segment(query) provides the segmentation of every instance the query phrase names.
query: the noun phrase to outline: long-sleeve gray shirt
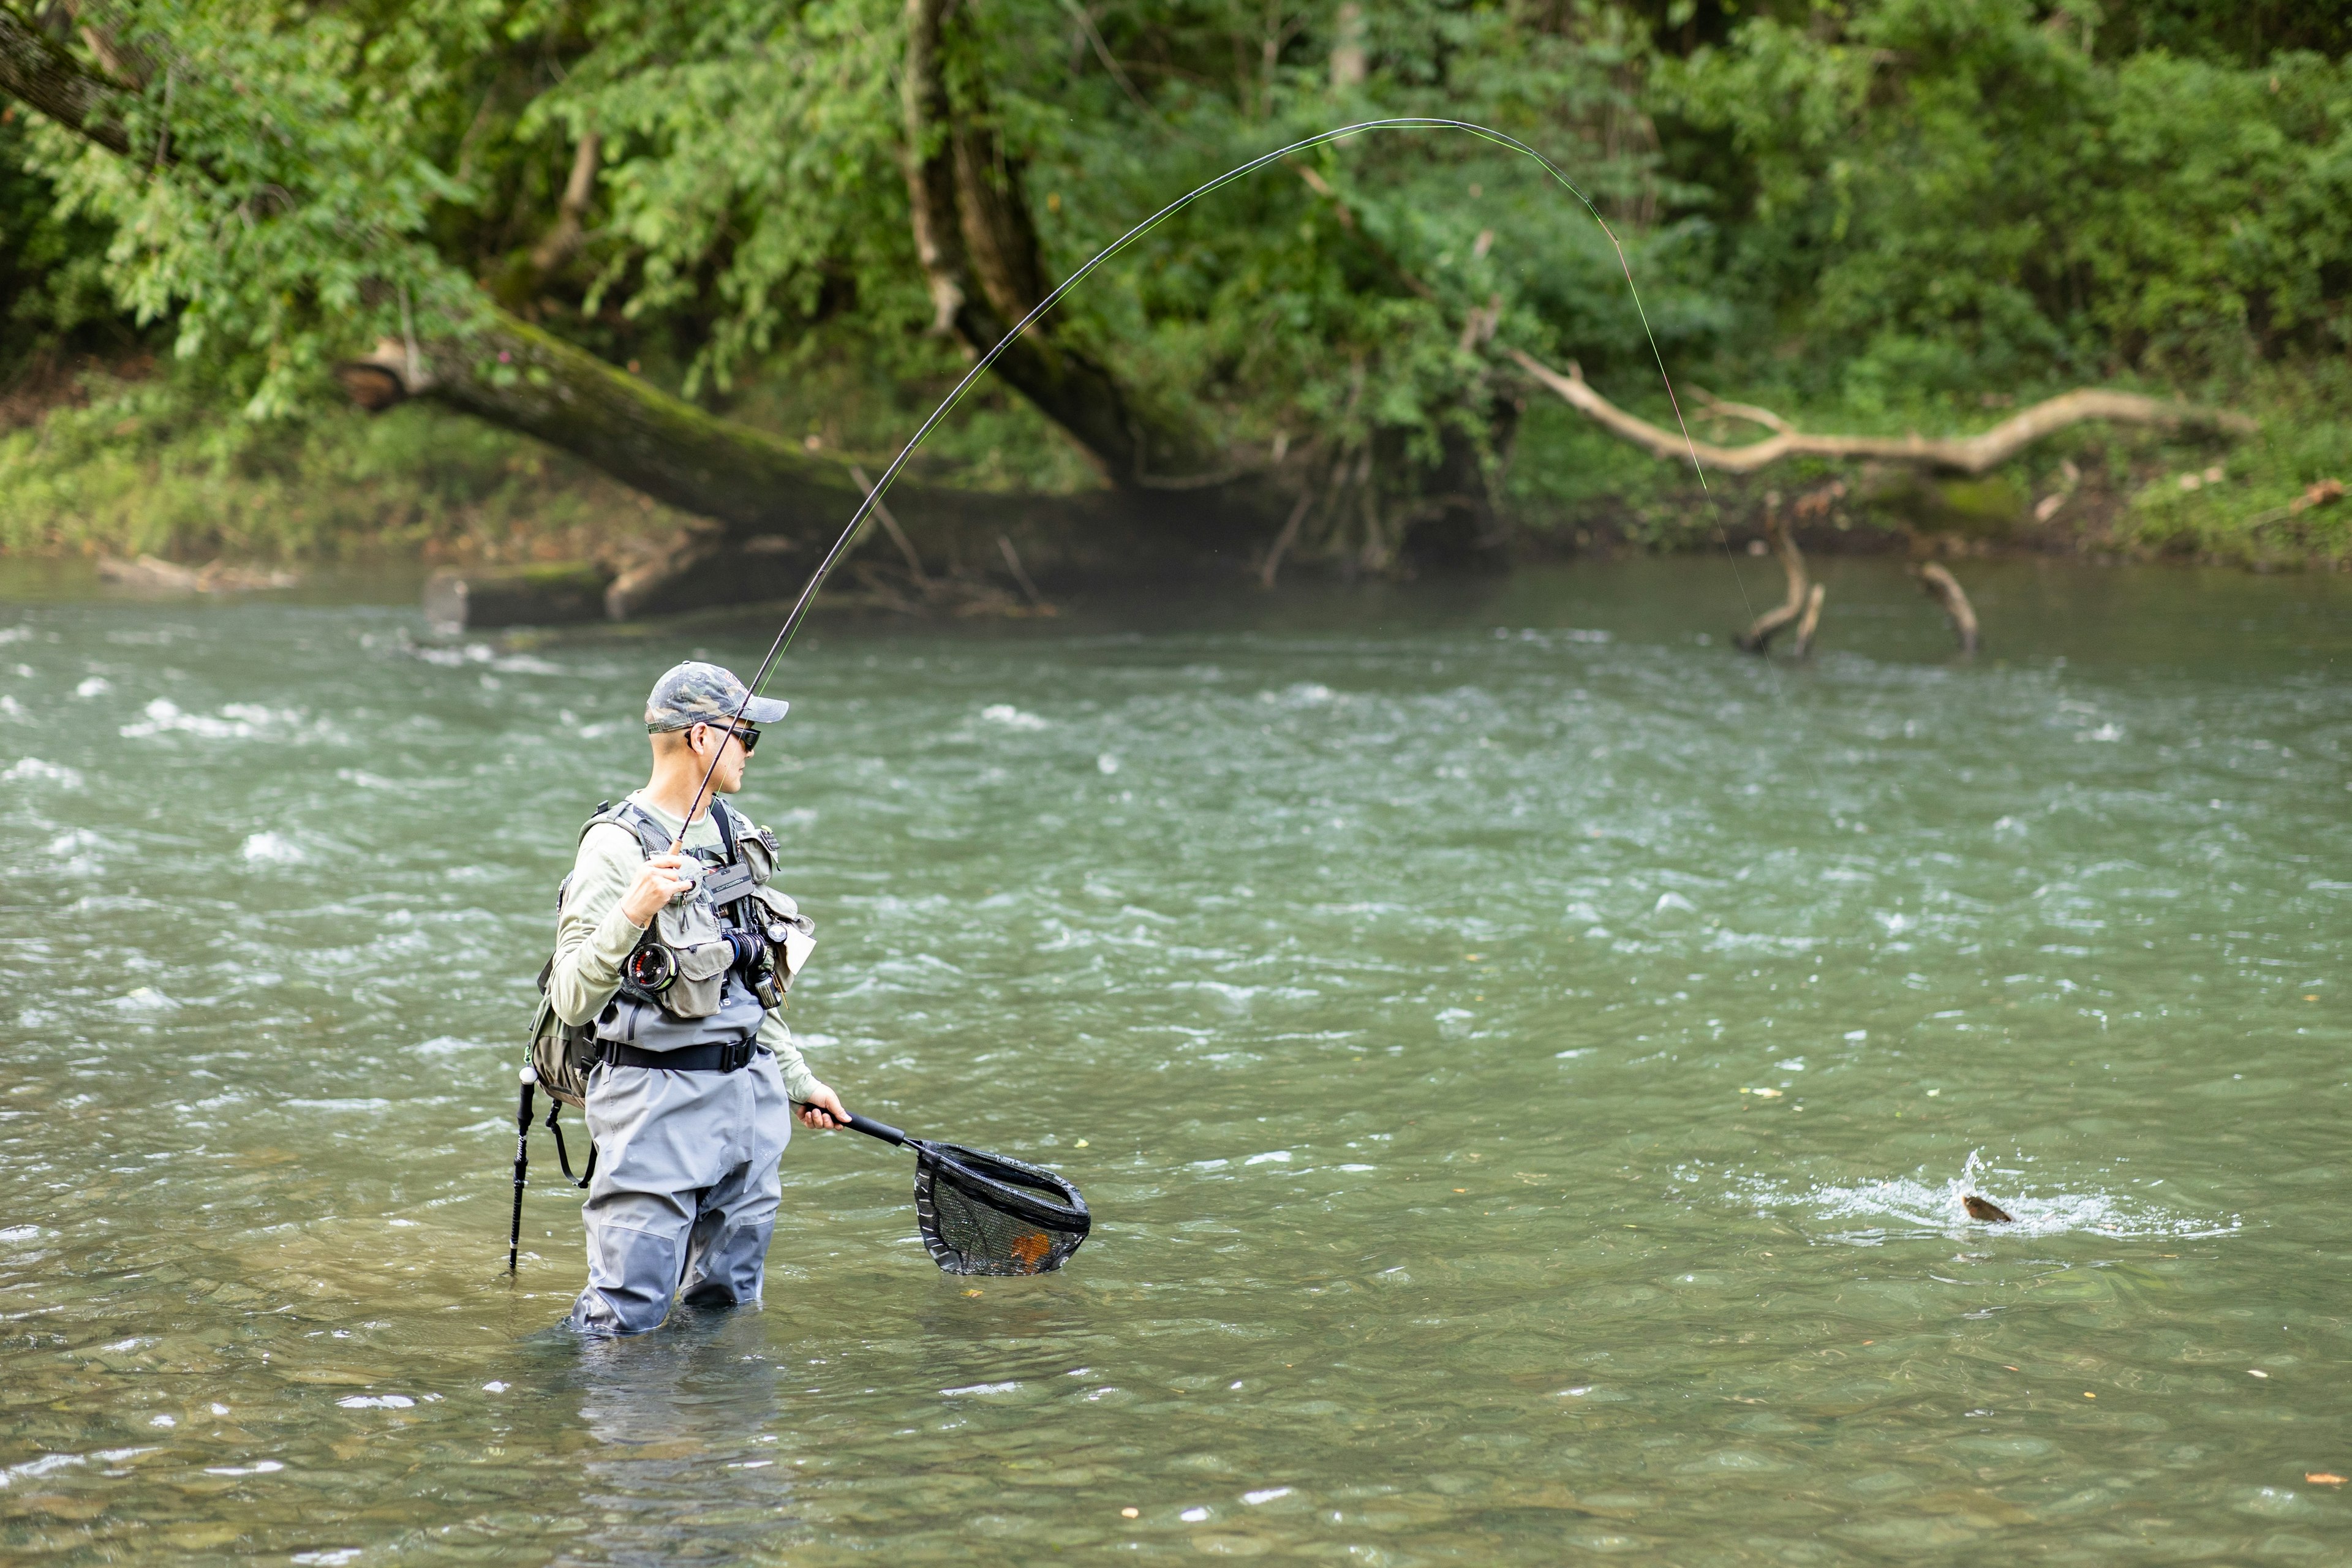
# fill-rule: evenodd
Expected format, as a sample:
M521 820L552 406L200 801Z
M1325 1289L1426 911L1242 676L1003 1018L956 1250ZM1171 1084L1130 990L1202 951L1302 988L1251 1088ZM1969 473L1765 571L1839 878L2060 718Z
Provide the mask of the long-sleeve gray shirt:
M560 914L554 960L546 993L557 1016L575 1027L593 1018L618 990L623 965L645 929L630 922L620 904L646 857L635 833L618 824L605 823L590 829L582 840ZM766 1012L756 1038L775 1054L788 1094L803 1101L818 1080L807 1066L779 1011ZM722 837L708 810L685 832L686 849L719 846ZM629 797L675 838L681 819L647 801L639 791Z

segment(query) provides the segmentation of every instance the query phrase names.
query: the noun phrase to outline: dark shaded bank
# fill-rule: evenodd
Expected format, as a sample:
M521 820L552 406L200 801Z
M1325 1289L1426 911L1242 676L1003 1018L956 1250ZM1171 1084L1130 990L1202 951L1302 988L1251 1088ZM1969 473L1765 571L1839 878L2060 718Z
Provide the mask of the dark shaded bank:
M892 611L930 616L1015 613L1097 586L1200 579L1241 590L1276 580L1478 574L1576 557L1750 549L1775 506L1808 556L1896 552L1952 561L2024 552L2112 561L2165 558L2273 570L2334 569L2352 559L2352 509L2329 489L2352 447L2346 374L2309 366L2208 395L2252 412L2261 427L2251 439L2083 427L1979 479L1925 476L1901 467L1793 461L1755 476L1694 484L1687 471L1629 446L1557 401L1531 400L1494 486L1496 523L1465 531L1458 513L1419 518L1376 564L1344 548L1276 550L1286 520L1202 494L1089 490L1066 444L1013 405L980 405L951 426L890 498L902 538L877 527L833 589ZM300 570L448 568L466 586L467 614L443 616L485 626L655 615L793 594L856 503L856 472L877 473L887 454L849 448L819 414L850 395L843 384L813 378L793 405L755 410L840 477L785 530L715 522L664 504L565 452L435 406L412 404L373 417L345 409L266 426L237 419L186 384L122 364L85 366L0 428L0 553L281 565ZM2001 416L2000 408L1942 410L1927 427L1963 431ZM1810 426L1856 420L1789 405Z
M1194 532L1051 500L959 510L935 507L871 521L827 596L915 617L1051 615L1055 596L1182 586L1259 595L1281 579L1344 584L1482 579L1567 563L1688 553L1745 560L1769 578L1775 540L1790 540L1806 558L1890 558L1914 563L2056 557L2103 565L2155 561L2256 571L2342 571L2352 565L2342 538L2351 510L2339 486L2315 485L2236 539L2152 531L2133 496L2063 458L2053 489L2037 498L2010 477L1944 481L1872 469L1796 487L1757 480L1717 481L1710 492L1679 485L1639 500L1618 498L1566 511L1539 508L1469 544L1443 530L1406 536L1404 551L1384 572L1365 574L1351 560L1283 563L1280 536L1224 529L1216 546ZM803 587L822 550L744 548L715 531L688 531L647 570L588 559L516 565L454 564L436 569L424 592L426 617L439 626L481 628L638 618L789 598ZM2166 484L2183 496L2179 479L2162 475L2141 489Z

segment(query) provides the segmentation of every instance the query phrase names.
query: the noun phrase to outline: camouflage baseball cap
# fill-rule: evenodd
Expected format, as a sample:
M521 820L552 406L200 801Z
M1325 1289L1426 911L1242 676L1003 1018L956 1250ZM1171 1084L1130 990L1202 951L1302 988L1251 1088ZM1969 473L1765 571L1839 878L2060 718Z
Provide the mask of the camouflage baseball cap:
M683 731L698 723L727 723L740 713L744 721L756 725L780 721L790 709L788 701L751 696L746 705L747 689L730 670L709 663L688 661L673 667L657 679L647 700L644 717L649 732Z

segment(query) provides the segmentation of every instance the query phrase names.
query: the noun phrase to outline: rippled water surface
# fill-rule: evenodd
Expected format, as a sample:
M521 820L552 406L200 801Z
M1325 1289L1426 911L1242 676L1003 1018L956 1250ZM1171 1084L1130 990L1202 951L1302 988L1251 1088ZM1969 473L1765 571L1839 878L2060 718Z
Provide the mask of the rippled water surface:
M819 1071L870 1114L1060 1167L1097 1207L1097 1236L1062 1274L1023 1282L942 1277L914 1238L905 1156L843 1132L794 1139L764 1310L683 1316L647 1339L585 1348L551 1330L583 1273L577 1202L537 1135L520 1279L503 1273L518 1036L579 822L644 773L635 708L657 670L689 654L751 665L765 637L747 621L433 647L406 606L107 602L20 588L0 627L0 1555L13 1561L1030 1563L1221 1554L1385 1563L2346 1561L2352 1453L2345 1292L2352 600L2338 581L2002 565L1971 570L1990 652L1957 666L1931 609L1891 566L1835 563L1822 655L1769 668L1723 646L1741 606L1723 559L1570 569L1473 585L1100 605L1014 627L820 623L777 684L795 708L757 758L743 805L776 827L821 946L791 1014ZM2018 1216L2000 1228L1965 1219L1971 1186Z

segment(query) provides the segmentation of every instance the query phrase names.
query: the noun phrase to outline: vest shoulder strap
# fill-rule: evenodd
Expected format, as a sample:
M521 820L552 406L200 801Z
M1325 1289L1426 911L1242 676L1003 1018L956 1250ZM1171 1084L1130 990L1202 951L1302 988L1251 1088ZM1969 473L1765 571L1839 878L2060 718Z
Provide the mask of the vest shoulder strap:
M626 828L638 839L641 848L649 857L667 849L669 837L651 816L633 801L625 799L617 804L604 803L583 826L578 837L582 841L594 826L608 823Z
M625 799L616 805L604 802L580 830L580 840L596 826L609 823L627 828L635 834L647 857L666 852L670 841L668 832L635 802ZM753 830L748 821L721 800L713 799L710 813L719 832L727 863L731 865L741 858L740 840Z

